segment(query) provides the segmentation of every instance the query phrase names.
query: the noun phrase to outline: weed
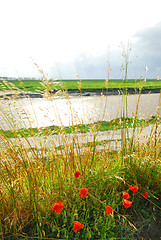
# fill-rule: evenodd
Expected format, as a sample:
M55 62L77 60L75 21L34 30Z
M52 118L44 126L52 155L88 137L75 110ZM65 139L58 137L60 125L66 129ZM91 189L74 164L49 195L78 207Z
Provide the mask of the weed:
M159 221L161 207L160 203L161 191L161 156L160 151L161 145L159 129L160 123L159 113L160 105L155 116L148 120L138 119L137 110L134 117L130 118L125 114L109 122L101 121L91 124L84 124L76 125L72 124L68 127L59 127L55 126L44 128L32 128L30 117L25 113L31 127L27 129L15 125L15 119L12 113L12 106L9 114L1 107L1 117L10 129L1 129L0 134L0 233L1 239L106 239L143 239L143 230L152 226L155 220ZM125 138L127 144L115 149L111 147L114 141L117 146L122 139L113 139L115 132L119 129L123 130L132 128L132 135ZM47 98L54 103L53 94L53 86L42 71L43 78L41 82ZM151 124L151 131L148 140L141 143L140 136L136 135L136 130L144 127ZM104 130L107 137L111 129L113 137L99 140L100 132ZM11 86L8 82L4 82L5 86L11 90L23 91L16 86ZM70 98L66 90L62 89L62 94L70 103ZM123 201L124 192L129 193L130 199ZM19 96L12 96L10 100L16 101ZM20 103L19 110L24 110ZM107 78L106 83L107 88L109 83ZM71 115L72 118L72 108L70 104ZM79 86L81 91L82 80ZM80 140L84 135L84 141ZM54 85L56 91L58 86ZM135 191L129 190L135 188Z

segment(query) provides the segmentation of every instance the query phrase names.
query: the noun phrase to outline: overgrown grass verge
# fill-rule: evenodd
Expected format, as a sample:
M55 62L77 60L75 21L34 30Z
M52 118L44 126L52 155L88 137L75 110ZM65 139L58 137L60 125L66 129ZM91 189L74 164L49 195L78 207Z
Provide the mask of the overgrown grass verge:
M140 238L142 229L154 221L159 221L161 207L160 203L161 189L161 177L160 179L161 165L160 163L161 155L158 151L156 159L154 154L155 146L151 143L147 149L147 145L138 146L133 152L127 152L126 156L121 157L121 152L95 152L93 160L93 152L85 152L78 155L74 153L72 144L67 149L58 155L54 150L45 157L42 149L42 156L38 157L35 149L30 157L22 146L20 152L10 146L6 146L1 153L0 173L1 179L1 238L6 239L36 239L54 238L73 239L107 239ZM125 209L122 203L122 195L124 191L129 192L132 205L130 209ZM52 210L52 205L56 202L64 202L64 207L60 215L56 215ZM74 221L79 221L86 226L75 234L72 229ZM86 198L80 198L80 190L83 188L88 188L88 193ZM104 211L107 205L112 206L114 213L108 216ZM136 185L140 188L135 194L129 190L130 185ZM79 178L75 178L73 170L78 170L82 173ZM149 196L146 200L142 195L146 190ZM157 142L157 150L161 146L160 142ZM141 220L141 225L138 224Z
M154 235L153 231L155 222L157 236L160 236L161 214L161 143L160 134L158 128L160 121L159 115L160 105L159 107L156 116L149 120L138 120L136 110L136 116L132 119L127 117L123 117L107 122L101 121L91 125L79 125L68 128L58 128L58 127L42 129L25 129L10 131L5 131L1 130L0 135L0 233L0 238L5 240L16 239L91 239L146 239L146 233L151 239ZM122 146L116 151L110 147L101 149L100 151L96 148L98 132L111 129L116 130L120 128L123 133L121 140ZM148 142L141 142L139 138L134 140L136 128L146 126L146 124L152 124L153 131L150 132ZM51 136L53 132L58 134L59 138L59 148L53 140L52 147L49 148L45 141L41 142L42 133L45 137ZM78 140L78 132L86 133L89 129L92 140L91 142L87 142L83 147ZM123 192L129 193L131 205L127 209L123 203ZM63 203L63 208L58 215L52 210L53 204L59 202ZM85 226L77 232L73 232L73 225L76 220ZM33 136L35 143L38 142L41 147L37 146L33 148L27 136ZM83 197L79 193L84 188L88 189L87 195ZM114 210L109 214L105 212L105 207L109 206ZM132 127L133 131L132 137L128 136L128 132L128 127ZM130 188L131 185L139 188L135 194ZM50 99L50 88L46 79L47 93ZM75 176L75 171L79 171L79 177ZM26 144L20 140L23 135ZM145 191L147 195L146 199L143 195ZM15 141L11 141L11 137L14 137ZM127 131L127 135L124 137L125 130ZM68 137L70 134L71 137L70 142ZM145 234L144 229L148 229Z

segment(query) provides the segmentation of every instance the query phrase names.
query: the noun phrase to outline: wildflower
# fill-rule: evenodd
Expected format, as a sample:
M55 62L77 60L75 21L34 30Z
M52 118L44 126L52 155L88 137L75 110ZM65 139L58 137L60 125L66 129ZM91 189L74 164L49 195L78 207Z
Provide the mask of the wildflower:
M105 213L112 213L113 211L112 207L110 206L106 206L105 209Z
M84 227L84 224L81 223L77 221L75 221L73 227L73 231L76 232Z
M52 211L56 211L57 215L60 214L61 210L62 211L64 204L61 202L56 202L58 203L54 203L53 206Z
M80 197L86 197L87 195L88 189L86 188L82 188L84 189L81 189L80 193Z
M138 186L134 186L130 185L130 190L134 193L136 193L138 190L139 189Z
M129 199L130 197L128 193L127 192L123 192L123 198L125 199Z
M125 208L127 208L131 207L132 202L131 202L128 200L123 198L123 204Z
M74 174L76 178L77 178L82 174L78 171L74 171L76 172Z
M144 192L143 195L144 198L148 198L148 192Z

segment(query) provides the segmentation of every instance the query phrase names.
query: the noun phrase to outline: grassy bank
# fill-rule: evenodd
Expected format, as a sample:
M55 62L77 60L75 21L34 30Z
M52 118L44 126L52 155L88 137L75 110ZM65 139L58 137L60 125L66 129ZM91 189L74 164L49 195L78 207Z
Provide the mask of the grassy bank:
M17 143L17 147L8 140L1 142L1 150L0 155L1 159L0 168L1 193L0 216L0 235L1 239L95 239L146 239L145 236L154 237L154 229L156 230L155 234L160 234L161 204L160 206L161 188L161 179L160 177L161 167L160 163L161 155L159 150L161 146L160 139L156 142L151 139L147 144L136 144L134 149L130 149L130 145L118 152L109 150L96 151L94 146L95 138L93 134L93 144L87 149L85 148L80 150L79 144L76 140L76 134L71 143L65 142L65 133L60 140L64 147L58 151L53 144L53 149L48 150L44 144L38 154L38 149L33 149L29 153L26 147L19 143L19 137L16 135ZM123 192L128 192L132 203L131 207L125 208L123 204ZM65 205L59 215L52 211L53 204L61 201ZM73 225L76 220L85 226L76 233L73 230ZM85 188L89 189L86 197L80 197L80 191ZM110 214L105 213L105 206L111 206L114 211ZM139 187L138 191L134 194L130 189L130 185ZM75 178L75 169L81 173L79 177ZM148 198L143 197L144 192L148 192Z
M63 127L63 131L65 134L69 134L74 132L77 133L85 133L90 132L90 131L93 127L95 131L100 131L102 132L110 130L117 130L123 128L122 124L124 123L124 128L133 128L134 122L136 127L145 127L155 123L155 116L154 116L150 119L141 119L127 118L123 119L119 118L116 118L110 121L100 121L89 124L80 124L68 127ZM36 135L34 134L39 134L39 136L46 135L46 136L51 135L57 134L62 131L62 127L56 126L52 125L54 126L39 128L40 129L36 128L21 129L14 131L9 130L5 131L4 130L0 130L0 134L8 138L13 138L18 135L21 137L28 137ZM161 118L160 119L159 117L158 122L159 124L161 122Z
M40 129L24 129L4 132L1 128L0 136L0 238L5 240L54 239L147 239L159 239L161 226L161 140L158 129L160 121L159 115L160 109L160 104L156 112L156 116L149 120L138 120L136 108L136 115L131 119L126 117L124 104L122 107L123 116L108 122L101 121L90 125L79 125L68 128L53 127ZM121 128L121 148L116 151L109 144L108 148L102 146L101 150L95 146L98 144L96 140L98 132L111 129L116 130ZM145 126L152 123L152 129L146 142L140 142L140 136L134 141L138 126ZM58 135L59 145L59 149L53 140L50 148L45 141L41 142L41 135L52 137L53 133ZM87 132L90 131L91 143L87 142L83 145L78 140L78 132ZM2 118L6 119L6 123L10 124L13 119L2 109L0 113ZM36 147L32 147L30 142L27 136L33 136ZM46 97L52 101L52 97L50 91L46 91L48 95ZM129 136L129 127L132 127L132 136ZM46 90L50 90L49 86L47 81ZM78 231L73 227L77 223ZM14 143L9 137L14 137ZM22 136L25 141L20 141Z
M99 80L81 80L81 82L79 80L65 80L59 81L49 80L50 90L59 89L63 89L61 88L68 89L78 89L80 84L81 83L81 89L106 89L107 87L105 80L101 79ZM17 90L17 88L20 90L34 91L38 90L43 91L46 89L46 85L42 85L42 80L26 80L20 81L16 80L8 81L10 80L5 81L5 87L2 79L0 82L0 90L2 90L12 88L16 90ZM143 79L139 80L130 79L129 81L128 79L126 86L127 88L136 89L142 88L147 89L152 89L161 88L161 80L151 79L149 79L145 81ZM119 80L115 80L112 79L108 80L108 88L110 89L114 89L116 88L121 89L125 88L125 84L121 79Z

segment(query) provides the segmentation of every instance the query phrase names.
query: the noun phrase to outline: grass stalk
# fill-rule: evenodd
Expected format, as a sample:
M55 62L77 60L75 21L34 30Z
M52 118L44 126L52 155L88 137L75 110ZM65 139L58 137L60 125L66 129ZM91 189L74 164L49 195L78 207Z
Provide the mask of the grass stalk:
M141 90L138 97L137 107L133 118L128 118L127 99L127 91L123 93L121 117L107 122L103 121L103 117L100 121L90 124L78 124L74 125L74 110L72 109L71 98L67 96L67 92L63 93L69 104L69 108L71 115L70 126L67 128L54 126L50 128L41 128L19 129L14 124L14 116L10 107L10 119L3 108L1 112L3 120L11 130L1 129L0 134L0 236L3 239L61 239L93 239L91 238L104 239L135 238L145 238L144 230L150 222L151 226L154 222L151 216L153 216L157 219L159 228L160 215L161 179L160 177L161 167L160 163L161 159L160 150L161 144L159 132L160 122L160 106L154 119L146 120L138 120L138 108L141 95ZM138 126L142 128L146 125L152 123L152 129L147 142L139 142L139 138L135 140L136 130ZM46 90L46 96L53 104L53 111L58 111L54 107L54 98L51 85L47 78L43 72L42 85ZM116 150L112 148L113 139L118 129L121 129L121 149L117 146ZM124 208L122 201L123 192L128 192L133 205L127 209ZM64 205L63 209L59 215L52 211L52 205L57 202L63 202ZM73 232L73 225L74 221L79 221L84 224L84 227L76 233ZM80 190L83 188L88 188L88 195L84 198L80 197ZM125 70L125 78L126 90L128 86L127 72L128 64L128 59L126 59ZM105 207L109 205L113 208L113 213L109 215L105 213ZM138 191L135 195L129 187L131 185L140 187ZM106 137L105 141L102 136L98 134L106 129ZM149 196L146 200L143 196L143 192L148 192ZM132 138L129 137L129 129L127 127L132 128ZM104 116L108 101L105 101L103 116ZM80 171L80 176L76 178L75 171ZM106 80L107 91L108 93L108 80ZM32 144L30 137L33 137L34 144ZM53 132L57 134L57 138L54 138ZM141 218L142 226L139 224ZM81 92L81 85L78 90ZM8 89L8 83L5 83Z

